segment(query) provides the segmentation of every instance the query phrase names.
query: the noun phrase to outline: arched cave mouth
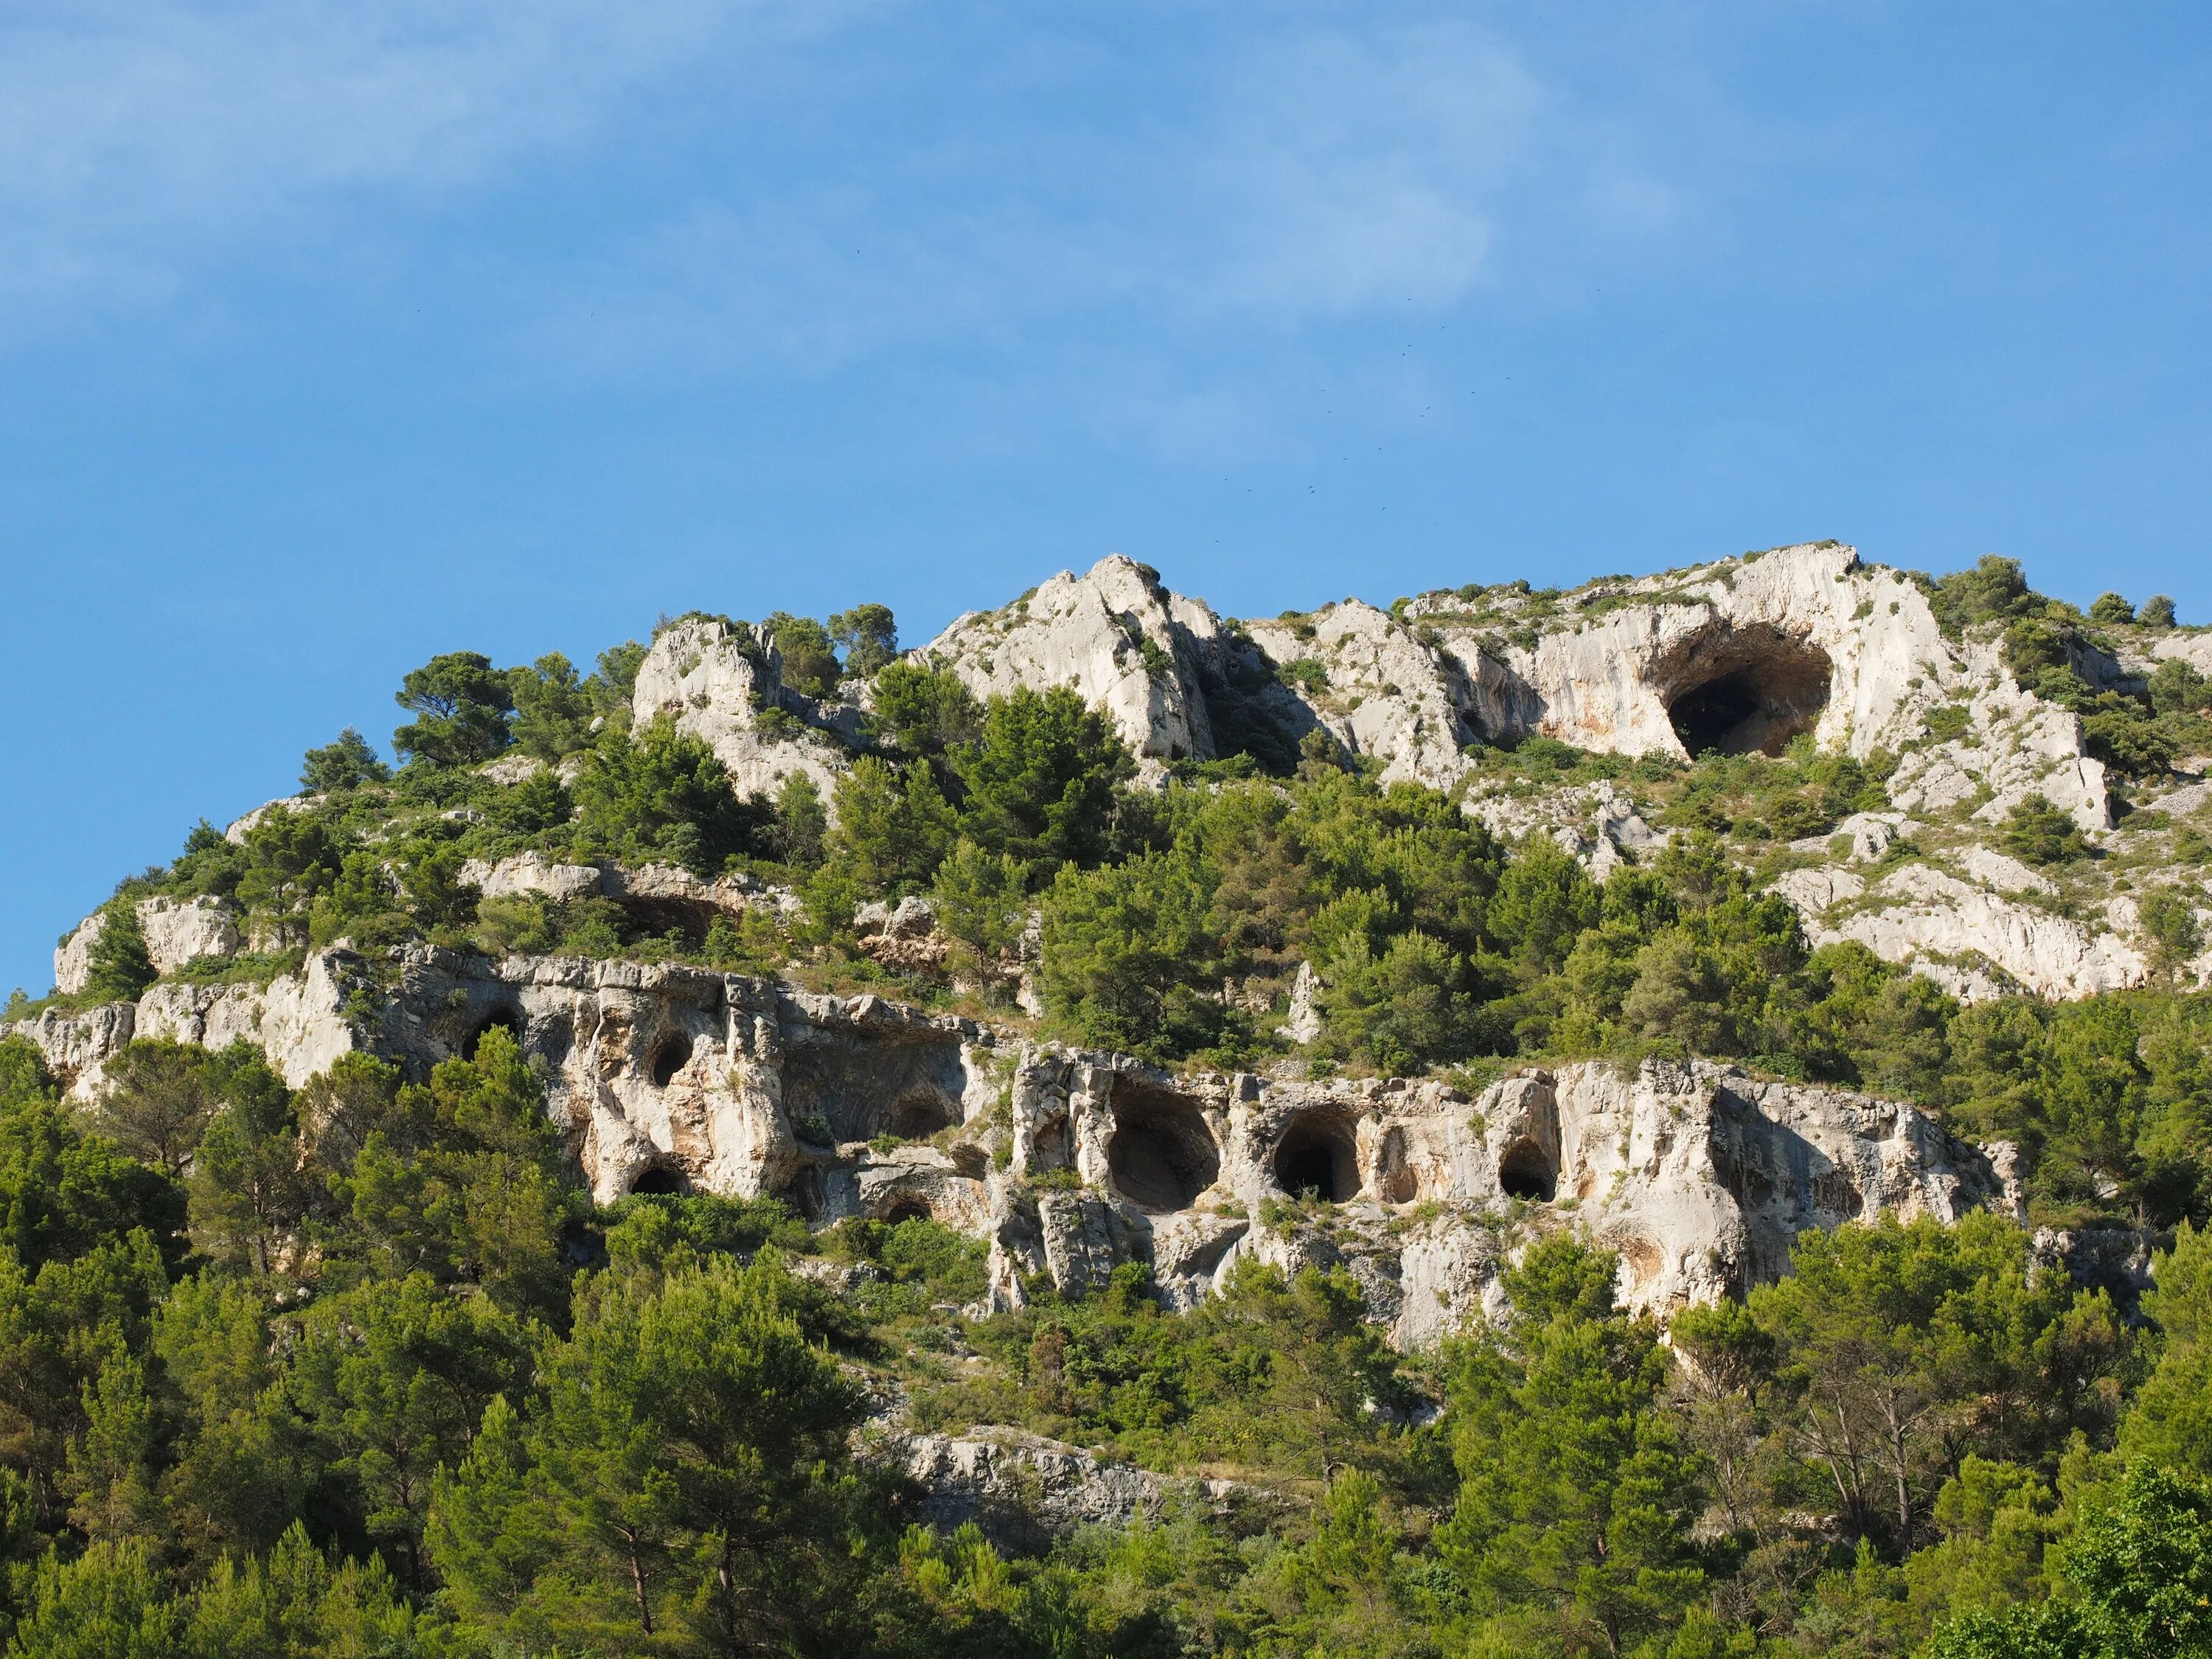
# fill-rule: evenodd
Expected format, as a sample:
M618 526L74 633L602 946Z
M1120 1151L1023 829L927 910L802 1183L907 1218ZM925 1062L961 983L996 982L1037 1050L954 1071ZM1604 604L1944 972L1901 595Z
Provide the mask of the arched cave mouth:
M690 1183L681 1170L665 1164L655 1164L644 1170L631 1184L630 1194L641 1195L683 1196L690 1192Z
M1533 1140L1523 1139L1509 1149L1500 1164L1498 1176L1500 1188L1507 1196L1531 1201L1551 1202L1556 1195L1559 1171L1552 1158Z
M1329 1202L1346 1202L1358 1196L1360 1186L1355 1134L1351 1122L1333 1114L1309 1112L1291 1121L1271 1161L1277 1184L1285 1192L1296 1197L1310 1191Z
M654 1048L649 1064L649 1077L654 1087L664 1088L669 1086L677 1073L690 1060L693 1051L692 1041L689 1036L677 1031L663 1037Z
M1696 652L1686 684L1668 696L1669 720L1686 752L1693 759L1707 753L1780 755L1792 738L1814 728L1827 702L1833 666L1825 653L1807 642L1767 629L1730 633L1714 647Z
M472 1061L476 1057L485 1033L495 1027L505 1030L520 1049L525 1036L525 1024L520 1012L509 1006L494 1009L470 1030L460 1046L460 1058Z
M881 1132L902 1139L922 1139L953 1125L957 1118L949 1103L933 1089L917 1089L900 1097L885 1114Z
M884 1226L896 1226L907 1220L934 1220L933 1210L927 1200L915 1194L903 1194L894 1197L883 1206L876 1218Z
M1218 1178L1220 1158L1211 1131L1197 1106L1186 1097L1137 1083L1124 1075L1115 1083L1111 1105L1114 1128L1106 1150L1114 1189L1146 1213L1165 1213L1186 1209Z

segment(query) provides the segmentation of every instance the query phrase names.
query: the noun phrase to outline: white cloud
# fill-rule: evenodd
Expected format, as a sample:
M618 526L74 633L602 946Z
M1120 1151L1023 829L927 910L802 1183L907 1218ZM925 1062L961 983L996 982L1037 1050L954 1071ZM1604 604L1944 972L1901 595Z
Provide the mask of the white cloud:
M170 292L204 265L346 193L385 191L417 203L494 179L520 159L585 140L626 97L740 27L773 35L830 15L829 8L769 3L733 8L702 0L186 0L150 6L138 0L17 0L0 20L0 288L17 307L79 308Z
M526 356L582 373L822 372L884 349L945 343L1017 345L1038 322L1085 314L1103 329L1212 329L1243 323L1285 327L1387 306L1449 307L1485 279L1504 204L1560 161L1553 112L1535 79L1509 50L1479 31L1454 27L1266 34L1203 74L1181 106L1126 129L1020 106L986 112L923 172L888 150L862 149L828 177L739 185L562 270L524 272Z
M527 374L590 380L821 373L898 349L1027 353L1060 320L1172 354L1176 337L1238 326L1283 329L1405 307L1449 309L1581 218L1652 237L1679 201L1607 122L1593 121L1498 36L1464 24L1323 29L1244 21L1127 111L1135 66L1069 50L1063 83L1003 76L951 49L911 66L900 52L937 25L890 0L191 0L151 7L136 0L31 1L0 13L0 332L214 294L238 270L325 269L388 258L400 272L446 262ZM1025 35L962 41L982 59L1045 58L1036 33L1075 26L1030 13ZM501 188L520 181L540 193L519 237L501 229ZM562 248L538 234L573 188L578 204ZM702 183L694 154L748 158ZM822 37L831 51L777 52L778 43ZM623 194L641 155L642 187Z

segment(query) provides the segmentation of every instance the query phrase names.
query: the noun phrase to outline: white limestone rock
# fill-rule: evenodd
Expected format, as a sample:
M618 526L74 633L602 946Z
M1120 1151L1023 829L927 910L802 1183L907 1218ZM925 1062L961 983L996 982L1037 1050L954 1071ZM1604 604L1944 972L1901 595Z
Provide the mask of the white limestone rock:
M1223 641L1219 622L1206 605L1166 591L1155 570L1122 556L1112 554L1080 577L1063 570L1015 604L994 611L963 613L915 655L955 673L979 700L1022 689L1074 688L1089 704L1102 710L1139 759L1160 763L1214 755L1213 735L1200 674L1200 661L1218 654Z
M1323 1026L1320 1001L1322 981L1310 962L1301 962L1293 980L1285 1020L1276 1030L1276 1035L1289 1042L1302 1045L1316 1042L1322 1035Z
M2019 860L1983 846L1970 847L1960 856L1960 861L1968 877L2001 892L2010 894L2034 893L2047 896L2054 894L2057 888L2049 878Z
M901 1469L924 1489L923 1509L929 1522L948 1531L971 1522L1000 1548L1030 1554L1048 1547L1053 1537L1087 1526L1121 1527L1159 1516L1171 1503L1192 1496L1219 1501L1233 1494L1233 1482L1193 1480L1164 1476L1126 1463L1109 1462L1079 1448L1008 1428L988 1425L957 1435L902 1432L887 1438L870 1453Z
M1867 895L1867 907L1845 919L1815 942L1832 937L1854 939L1886 960L1920 969L1968 956L1984 957L2013 982L2041 997L2072 999L2142 984L2149 968L2144 953L2128 939L1999 896L1925 865L1905 865L1887 874Z
M207 896L182 899L157 896L137 901L134 907L151 963L158 975L169 975L199 957L230 956L239 949L240 940L234 911L222 901ZM93 951L107 920L103 910L87 917L58 946L54 956L54 987L64 994L82 993L89 979Z
M257 806L230 823L224 831L225 839L234 845L243 846L249 832L278 811L306 813L323 805L330 798L324 794L301 794L273 799Z
M477 887L484 898L538 896L560 903L600 894L603 887L603 872L598 866L561 863L533 851L493 861L474 859L464 862L459 872L460 882Z
M1794 546L1632 581L1592 585L1575 595L1577 613L1482 620L1456 594L1426 594L1407 607L1408 618L1429 624L1466 669L1474 692L1474 720L1486 733L1542 732L1584 748L1625 754L1686 755L1669 705L1703 686L1749 672L1768 696L1741 732L1746 746L1778 744L1796 730L1809 730L1821 746L1860 756L1907 739L1954 671L1951 654L1921 592L1897 572L1861 564L1853 548L1828 543ZM1514 637L1514 625L1535 632L1534 642Z
M1253 641L1279 665L1311 665L1319 671L1320 684L1299 678L1297 670L1285 678L1292 690L1348 754L1382 760L1383 782L1413 781L1448 790L1470 769L1463 751L1476 734L1466 714L1474 697L1463 673L1390 614L1354 599L1296 619L1253 620L1244 625Z
M793 775L811 777L827 804L848 763L838 744L818 729L789 736L761 729L764 709L798 707L834 726L853 726L858 711L842 708L826 718L812 701L784 690L780 656L759 628L741 628L719 618L687 617L661 630L640 666L632 696L633 724L641 726L664 716L673 719L678 730L707 743L728 771L734 790L742 796L774 795Z
M503 787L512 787L526 781L545 769L545 763L536 757L520 754L508 754L486 763L478 769L480 775Z
M131 1003L110 1003L72 1013L49 1008L32 1018L0 1024L0 1036L21 1036L36 1046L49 1073L63 1082L72 1098L87 1099L100 1086L103 1064L131 1041L136 1031L137 1008Z

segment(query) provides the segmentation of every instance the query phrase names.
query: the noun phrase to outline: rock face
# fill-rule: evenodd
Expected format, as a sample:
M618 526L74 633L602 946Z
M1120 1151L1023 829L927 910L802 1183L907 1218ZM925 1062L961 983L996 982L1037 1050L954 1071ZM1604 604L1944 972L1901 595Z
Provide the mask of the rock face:
M1417 1346L1498 1306L1500 1267L1536 1232L1582 1225L1620 1253L1623 1297L1660 1313L1773 1277L1798 1231L1861 1218L2019 1208L2008 1149L1966 1146L1906 1106L1698 1062L1522 1073L1468 1098L1444 1083L1168 1074L1121 1057L1037 1045L978 1022L694 968L405 948L377 963L335 947L265 982L206 983L176 970L240 949L237 921L221 901L155 899L136 907L160 981L137 1003L46 1012L17 1025L80 1099L98 1095L106 1060L135 1036L261 1046L295 1086L352 1051L384 1055L417 1078L506 1026L546 1080L550 1109L596 1197L650 1190L780 1195L814 1222L928 1215L988 1244L991 1306L1019 1306L1041 1278L1072 1292L1140 1262L1171 1306L1211 1295L1242 1261L1343 1267L1399 1342ZM2172 777L2120 829L2076 718L2015 684L1990 635L1945 636L1916 582L1821 543L1561 593L1479 587L1236 624L1120 556L955 623L921 653L983 696L1068 684L1109 716L1157 782L1175 763L1248 752L1279 775L1316 746L1444 790L1503 837L1550 835L1600 875L1662 848L1647 766L1551 786L1483 759L1485 747L1553 738L1626 757L1775 751L1799 739L1882 764L1889 800L1765 854L1814 944L1852 939L1970 1000L2014 992L2075 997L2142 983L2153 967L2141 915L2154 894L2180 890L2154 854L2212 826L2212 783ZM763 630L695 616L662 629L638 672L633 709L710 744L746 794L804 775L828 796L863 732L858 707L794 694ZM752 878L520 855L463 868L486 896L617 901L650 933L798 902ZM2033 793L2060 804L2094 847L2139 835L2130 889L2088 866L2034 869L2002 849L2005 815ZM864 907L855 933L879 962L937 972L947 950L926 902ZM936 1446L927 1454L952 1486L1031 1480L1060 1451ZM2205 636L2170 635L2086 665L2100 683L2122 684L2158 655L2202 656ZM58 987L82 993L103 920L95 915L56 952ZM1302 968L1284 1034L1300 1042L1320 1035L1323 988ZM2051 1248L2121 1283L2134 1247L2106 1238ZM2212 951L2161 969L2212 982Z
M1861 561L1851 547L1821 542L1640 578L1608 578L1563 595L1517 586L1431 592L1383 611L1356 600L1239 625L1164 587L1153 570L1117 555L1080 576L1063 572L1008 608L961 617L921 654L954 671L980 696L1067 684L1108 714L1157 779L1171 762L1249 750L1279 770L1311 733L1324 732L1339 752L1379 763L1381 778L1461 791L1465 807L1504 836L1550 833L1601 875L1664 841L1620 787L1607 782L1531 795L1482 775L1479 746L1544 736L1598 752L1681 759L1709 750L1775 753L1802 735L1830 751L1898 757L1887 788L1895 811L1852 819L1852 851L1838 859L1823 836L1780 884L1817 938L1850 938L1969 997L2018 988L2069 998L2142 981L2148 950L2124 909L2064 915L2037 908L2048 896L1990 845L2011 809L2033 793L2055 801L2093 838L2113 824L2104 765L2087 755L2079 719L2015 684L1992 636L1947 637L1915 580ZM1910 823L1960 842L1945 869L1863 873ZM2113 684L2148 667L2099 658L2087 670ZM2190 656L2200 635L2158 639L2155 653Z
M134 907L152 964L159 974L168 975L202 957L228 957L239 949L240 937L232 910L220 901L210 898L179 900L159 896L139 900ZM96 912L79 925L58 947L54 959L55 988L72 996L83 991L89 977L93 949L107 920L104 912Z
M1007 608L960 616L915 656L956 673L977 697L1069 685L1104 714L1137 756L1144 775L1158 780L1169 763L1249 750L1287 770L1300 738L1319 724L1313 713L1278 677L1274 665L1251 634L1220 621L1204 602L1170 592L1152 568L1116 554L1079 577L1063 571Z
M1224 1510L1247 1492L1232 1482L1179 1479L1101 1459L1079 1448L1004 1427L957 1436L930 1434L896 1435L880 1443L875 1455L901 1469L923 1486L927 1520L947 1531L972 1522L1000 1548L1034 1553L1048 1547L1054 1536L1089 1525L1121 1525L1157 1518L1173 1504L1196 1500Z
M1424 1344L1495 1304L1500 1263L1534 1232L1578 1224L1620 1253L1624 1299L1661 1313L1776 1276L1798 1231L1884 1212L1952 1218L1974 1206L2018 1207L2007 1153L1964 1146L1911 1108L1840 1091L1759 1080L1728 1066L1652 1062L1626 1076L1595 1063L1504 1079L1473 1100L1437 1080L1297 1082L1249 1075L1178 1077L1118 1057L1036 1047L974 1021L693 969L550 957L488 958L411 946L386 963L379 996L362 957L328 950L265 987L158 985L143 1000L20 1025L81 1097L98 1091L102 1063L135 1034L213 1044L256 1041L295 1087L349 1051L380 1054L417 1077L503 1025L547 1080L549 1109L599 1200L641 1190L780 1194L812 1221L927 1215L990 1244L991 1304L1019 1306L1036 1274L1070 1291L1097 1288L1122 1263L1146 1263L1164 1300L1187 1306L1215 1290L1246 1255L1285 1268L1340 1263L1359 1283L1371 1315L1405 1345Z
M782 686L781 658L763 631L718 618L687 617L661 629L637 672L632 698L633 722L641 727L660 717L672 718L678 730L707 743L723 763L740 795L774 794L794 774L811 777L826 802L848 763L839 745L813 726L856 734L859 712L844 705L824 706Z

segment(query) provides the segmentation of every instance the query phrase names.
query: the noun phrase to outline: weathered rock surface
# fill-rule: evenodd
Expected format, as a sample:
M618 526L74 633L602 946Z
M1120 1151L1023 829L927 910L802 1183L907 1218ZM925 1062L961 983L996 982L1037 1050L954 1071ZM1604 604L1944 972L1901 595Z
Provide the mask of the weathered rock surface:
M1707 750L1776 752L1796 736L1864 759L1884 750L1899 757L1887 789L1895 811L1855 815L1837 830L1851 840L1840 856L1825 836L1799 848L1828 868L1790 874L1784 888L1815 930L1857 939L1881 955L1973 996L2017 985L2051 996L2081 996L2141 978L2144 944L2109 917L2051 925L2019 902L2044 890L1990 844L2008 812L2031 793L2050 798L2094 837L2112 824L2105 767L2086 754L2079 719L2014 684L1993 636L1947 637L1917 584L1837 543L1796 545L1641 579L1608 579L1563 595L1498 587L1425 594L1386 611L1356 600L1237 625L1164 586L1155 571L1117 555L1080 576L1064 572L1008 608L961 617L921 653L956 672L979 696L1066 684L1105 711L1157 778L1167 763L1249 748L1281 760L1308 733L1324 731L1341 753L1380 763L1382 778L1462 790L1465 808L1504 835L1551 834L1601 876L1663 842L1626 791L1609 782L1540 792L1482 776L1477 746L1540 735L1601 752L1680 758ZM1929 891L1861 878L1841 866L1872 866L1913 820L1985 842L1951 860L1971 903L1942 907ZM2124 665L2100 655L2088 671L2119 684ZM2160 640L2154 649L2186 655L2199 635ZM1826 914L1842 904L1855 911L1848 927Z
M773 794L793 775L808 775L828 802L837 778L849 766L843 750L822 732L805 729L812 724L856 733L859 711L842 705L826 708L782 686L781 657L763 631L716 618L687 617L662 629L639 668L632 696L633 722L641 726L663 716L672 718L678 729L708 744L723 763L739 795ZM764 729L763 715L772 709L781 716L775 730Z
M171 974L201 957L227 957L239 949L240 937L232 909L220 901L205 897L180 900L158 896L138 901L134 907L151 963L159 974ZM71 995L82 992L88 980L93 951L106 921L105 912L95 912L76 928L56 951L54 961L55 988Z
M1040 1273L1066 1291L1097 1288L1124 1262L1146 1263L1164 1300L1186 1306L1214 1291L1245 1255L1285 1267L1342 1264L1360 1285L1371 1315L1407 1345L1426 1342L1495 1304L1498 1267L1534 1231L1583 1225L1621 1254L1624 1298L1661 1313L1774 1276L1797 1231L1883 1212L1953 1217L1977 1206L2017 1207L2007 1156L1964 1146L1913 1109L1847 1092L1760 1080L1720 1065L1650 1063L1627 1075L1594 1063L1509 1078L1471 1100L1439 1080L1302 1081L1249 1074L1177 1077L1120 1057L1039 1048L970 1020L690 968L521 956L504 961L411 946L380 969L348 951L322 951L265 987L158 985L142 1000L19 1025L81 1098L97 1093L103 1062L137 1033L216 1045L256 1041L295 1087L349 1051L386 1055L417 1077L504 1025L547 1080L549 1108L597 1198L641 1189L781 1194L813 1221L927 1215L990 1243L990 1304L1016 1307Z
M1231 1481L1182 1480L1101 1459L1083 1449L1007 1428L989 1428L960 1435L900 1434L877 1443L872 1454L900 1468L923 1486L927 1519L947 1531L972 1522L1000 1548L1033 1552L1048 1547L1053 1537L1087 1525L1120 1525L1156 1518L1178 1501L1224 1505L1239 1492Z
M2149 963L2142 951L2117 933L2091 928L1923 864L1906 864L1868 886L1847 872L1793 872L1776 886L1808 915L1812 942L1853 939L1887 960L1910 963L1967 1000L1980 1000L2020 988L2045 997L2076 997L2139 985L2148 975ZM1989 882L2032 892L2040 878L1999 854L1984 854L1971 861Z

